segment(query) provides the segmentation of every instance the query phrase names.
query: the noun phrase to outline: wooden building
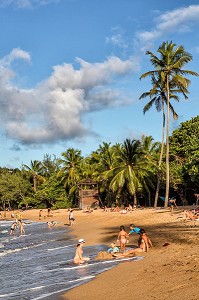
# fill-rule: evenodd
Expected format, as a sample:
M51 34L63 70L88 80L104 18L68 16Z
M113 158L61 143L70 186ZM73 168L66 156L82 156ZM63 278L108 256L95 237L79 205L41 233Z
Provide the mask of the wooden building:
M99 206L99 200L98 185L97 181L95 181L91 179L85 179L87 180L83 180L78 184L79 188L79 209L81 209L94 208Z

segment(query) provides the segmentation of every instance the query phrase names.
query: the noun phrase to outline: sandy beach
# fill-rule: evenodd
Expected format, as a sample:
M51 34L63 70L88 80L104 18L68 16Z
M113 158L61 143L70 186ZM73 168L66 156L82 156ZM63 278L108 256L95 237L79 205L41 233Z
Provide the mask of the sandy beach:
M122 299L171 299L176 300L180 299L199 300L199 257L198 253L199 237L199 220L195 227L192 221L182 221L179 217L182 211L186 207L180 207L172 212L167 209L158 209L148 208L135 210L126 214L121 214L118 212L104 212L101 210L96 210L89 214L79 211L75 211L76 225L71 227L71 233L78 239L83 237L86 241L86 245L105 244L108 248L111 242L116 241L120 225L124 225L128 231L131 223L145 229L149 235L153 243L153 247L149 252L144 254L144 259L136 262L123 262L116 267L99 275L93 280L83 285L70 290L66 293L62 295L51 297L52 300L77 300L96 299L100 300L113 299L117 300ZM43 210L41 221L46 221L53 220L58 222L60 226L68 226L68 211L65 209L54 211L52 217L47 217L47 210ZM27 210L22 213L22 218L39 221L39 210ZM134 233L130 238L129 246L136 245L138 236Z

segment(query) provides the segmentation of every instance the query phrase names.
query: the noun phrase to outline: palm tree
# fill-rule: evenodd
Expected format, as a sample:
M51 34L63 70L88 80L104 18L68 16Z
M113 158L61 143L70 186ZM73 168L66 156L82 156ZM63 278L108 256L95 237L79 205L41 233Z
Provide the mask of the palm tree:
M76 150L72 148L69 148L67 151L62 153L62 159L59 159L59 163L61 164L61 168L57 175L57 176L61 178L61 180L64 184L64 188L69 190L71 193L71 189L75 186L77 187L78 182L80 178L80 166L83 159L82 155L81 157L81 152L80 150Z
M144 189L149 191L148 187L149 183L152 187L152 182L149 176L150 172L147 166L147 161L143 154L141 146L141 142L138 140L134 140L126 139L123 145L118 149L119 153L119 157L118 159L117 166L110 170L106 171L103 175L105 179L111 179L110 184L110 188L113 192L117 192L118 196L120 194L123 188L126 188L130 194L134 196L134 205L138 204L137 203L137 199L136 194L139 189Z
M183 46L176 47L176 44L173 44L171 40L171 42L163 42L157 51L160 55L160 58L159 58L151 52L147 50L146 54L150 56L150 60L155 69L155 70L147 72L140 77L144 78L148 76L152 77L161 78L161 81L165 90L167 110L167 114L166 123L167 123L166 130L166 182L165 203L165 207L169 206L168 205L169 195L169 145L170 120L170 89L175 88L181 92L186 91L190 84L190 80L183 75L191 75L198 76L198 73L188 70L182 69L184 65L191 61L192 57L190 53L186 52Z
M31 163L30 166L23 164L22 168L23 167L26 171L28 171L33 179L33 189L35 193L37 189L38 180L40 182L44 182L45 180L46 179L42 176L44 171L44 167L42 163L43 162L41 162L37 160L32 161L31 159Z
M163 116L162 121L162 138L161 147L158 165L157 181L156 192L155 196L154 207L157 207L157 204L159 196L160 183L161 171L161 167L164 149L165 141L164 142L165 124L165 109L164 107L167 102L167 99L165 91L165 86L163 82L161 82L161 80L160 75L156 80L156 77L152 73L151 82L153 86L151 90L142 94L139 99L144 99L149 96L151 100L144 106L143 111L144 115L147 111L149 111L152 106L155 105L157 112L163 111L162 112ZM180 101L177 95L175 93L179 91L175 89L176 90L170 90L171 94L170 95L170 99L172 98L176 100L176 101ZM169 104L171 113L172 113L173 117L174 121L175 120L179 117L178 116L170 102ZM184 89L183 94L186 100L187 99L186 92L188 92ZM144 77L144 73L140 78L140 79Z

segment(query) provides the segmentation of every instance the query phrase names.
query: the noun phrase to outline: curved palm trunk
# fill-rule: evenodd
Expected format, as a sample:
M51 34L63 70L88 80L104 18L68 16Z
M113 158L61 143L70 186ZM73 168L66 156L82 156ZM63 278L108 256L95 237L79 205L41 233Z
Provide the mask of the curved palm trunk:
M163 104L162 108L163 112L163 116L162 133L162 140L160 156L158 166L157 182L156 191L154 205L154 207L157 207L157 204L159 196L160 183L160 179L161 173L160 175L161 169L162 160L164 149L164 139L165 123L165 119L164 104Z
M169 84L169 76L167 73L167 123L166 140L166 185L165 198L165 202L164 207L168 207L169 193L169 178L170 180L169 173L169 139L170 121L170 112L169 105L170 101Z

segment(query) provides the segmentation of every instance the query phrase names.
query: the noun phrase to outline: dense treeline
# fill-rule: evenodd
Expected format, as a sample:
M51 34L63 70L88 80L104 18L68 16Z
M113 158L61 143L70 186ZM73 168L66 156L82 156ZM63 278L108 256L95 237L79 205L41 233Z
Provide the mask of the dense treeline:
M80 150L70 148L61 154L61 158L52 157L46 153L42 161L31 161L29 166L23 165L21 169L0 168L0 203L1 209L31 207L40 208L51 207L52 209L59 208L66 208L72 206L78 206L78 183L82 180L91 178L98 181L99 185L99 193L101 205L120 205L137 204L149 206L154 205L155 194L157 179L157 174L160 173L160 195L164 196L165 190L165 151L163 151L163 161L160 169L158 165L161 147L161 143L155 142L151 136L144 136L139 140L133 140L127 139L121 144L112 145L109 143L102 143L97 150L93 152L87 157L83 157ZM191 204L195 202L194 193L199 192L199 134L198 130L199 126L199 116L198 116L189 121L183 122L179 128L175 130L170 138L170 197L176 196L178 204L188 203ZM160 198L158 204L163 206Z

